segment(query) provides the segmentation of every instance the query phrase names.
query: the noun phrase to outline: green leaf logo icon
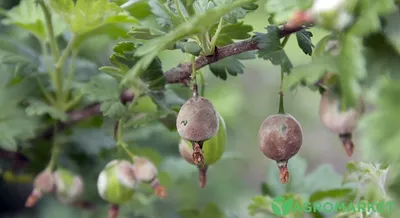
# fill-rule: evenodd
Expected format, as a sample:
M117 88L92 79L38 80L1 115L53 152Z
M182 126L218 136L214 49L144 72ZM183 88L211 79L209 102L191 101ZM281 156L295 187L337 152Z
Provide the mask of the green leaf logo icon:
M271 206L273 213L279 216L283 216L288 214L290 213L293 206L293 199L285 199L285 197L281 197L283 196L275 198L271 204Z

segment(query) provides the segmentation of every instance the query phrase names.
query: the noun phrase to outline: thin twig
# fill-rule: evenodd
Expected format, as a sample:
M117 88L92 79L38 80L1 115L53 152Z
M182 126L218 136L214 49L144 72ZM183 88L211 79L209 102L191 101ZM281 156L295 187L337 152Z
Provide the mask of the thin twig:
M207 56L202 56L196 59L195 64L196 71L197 70L209 64L214 63L227 57L243 53L244 52L258 49L258 41L254 38L234 43L229 45L221 47L216 49L214 54ZM58 131L62 131L80 121L88 118L94 116L101 114L100 107L100 103L94 103L82 109L75 110L68 113L69 119L68 121L59 124ZM169 83L180 83L185 81L189 79L191 75L192 71L192 62L186 62L165 72L164 76L168 84ZM288 28L284 26L280 30L280 37L282 38L286 36L301 30L305 27ZM121 95L120 99L123 104L125 104L132 101L134 97L133 93L129 91L124 91ZM50 127L43 132L44 133L38 135L37 139L48 139L52 138L53 134L53 127Z

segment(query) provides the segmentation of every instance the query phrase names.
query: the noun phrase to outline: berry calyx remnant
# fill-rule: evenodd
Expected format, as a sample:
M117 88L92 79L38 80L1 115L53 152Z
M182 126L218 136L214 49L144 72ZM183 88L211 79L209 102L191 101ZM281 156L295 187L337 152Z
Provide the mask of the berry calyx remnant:
M290 158L297 154L301 147L303 138L302 128L300 124L294 117L289 114L279 113L268 117L264 120L259 130L259 143L260 149L266 157L270 159L275 160L277 164L280 171L280 179L282 183L287 183L289 180L289 172L287 166L287 164Z

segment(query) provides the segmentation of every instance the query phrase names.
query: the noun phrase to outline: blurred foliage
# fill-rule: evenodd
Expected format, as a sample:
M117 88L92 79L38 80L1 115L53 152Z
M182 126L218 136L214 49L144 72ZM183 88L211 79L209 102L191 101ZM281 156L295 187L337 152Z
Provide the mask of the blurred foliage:
M341 1L331 0L331 7L320 7L312 1L195 0L166 1L162 0L115 1L99 0L28 0L14 1L0 1L0 172L2 176L0 182L0 211L9 212L0 215L7 218L54 217L105 217L109 204L100 198L96 186L99 172L113 159L131 159L125 149L136 155L148 158L158 169L158 180L169 191L166 200L155 196L150 184L140 184L132 199L121 206L120 217L135 217L230 218L255 216L272 217L279 206L274 199L285 197L297 202L347 202L356 204L361 201L373 202L400 198L400 189L398 136L399 132L398 78L400 58L398 2L366 0ZM214 53L216 48L247 40L257 40L258 51L249 51L227 57L197 71L200 89L226 121L228 136L227 148L221 160L209 167L207 188L199 189L197 168L183 160L178 153L179 136L176 131L175 118L181 106L192 94L191 90L179 84L167 84L163 72L193 58ZM280 183L278 169L273 161L269 161L265 171L265 158L259 151L255 134L263 118L277 111L278 90L280 85L285 93L285 108L301 122L304 129L304 144L300 153L289 161L290 182L284 185ZM339 91L343 111L354 107L361 96L374 110L364 115L360 122L361 136L356 148L362 148L363 160L347 162L338 139L325 133L317 118L320 81L328 71L335 74L334 85ZM85 183L83 200L95 208L83 208L64 205L47 195L33 209L23 209L24 202L31 191L32 179L54 159L56 164L82 176ZM51 137L40 137L41 131L49 131L53 123L69 121L68 112L92 106L97 103L100 111ZM282 39L279 25L291 20L298 12L307 10L318 16L315 24ZM392 214L363 214L289 213L287 217L393 217L400 209L395 208ZM125 104L120 102L120 93L127 89L135 93L134 101ZM122 138L113 137L114 120L124 121ZM331 40L339 41L338 53L325 51ZM349 15L351 22L342 24L346 19L335 19ZM277 67L285 74L281 84ZM296 98L290 98L289 92L295 90ZM319 1L326 6L330 2ZM17 153L24 157L13 156Z

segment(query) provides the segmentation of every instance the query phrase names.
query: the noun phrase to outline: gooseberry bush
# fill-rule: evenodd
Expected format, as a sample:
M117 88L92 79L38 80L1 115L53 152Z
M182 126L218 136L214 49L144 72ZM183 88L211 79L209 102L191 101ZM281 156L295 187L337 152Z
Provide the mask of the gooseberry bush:
M396 207L391 211L370 213L361 210L330 212L298 210L277 214L274 198L283 196L297 202L344 201L356 205L361 202L397 201L400 191L399 166L400 121L398 97L400 93L400 25L399 1L395 0L268 0L264 1L246 0L22 0L10 9L1 9L0 62L0 145L2 155L1 172L4 180L11 183L21 180L25 174L33 174L26 179L34 185L24 203L26 208L35 208L44 198L52 196L65 206L91 211L79 216L106 217L172 217L205 218L261 216L269 217L396 217ZM260 119L259 132L252 133L259 143L243 145L249 150L257 150L273 163L268 166L267 181L262 181L260 194L243 202L248 209L244 215L232 208L224 209L217 201L199 202L196 197L206 192L210 181L207 175L214 165L235 156L228 153L229 129L222 114L206 94L207 84L205 78L229 82L239 76L252 76L244 66L246 60L259 59L280 68L280 87L274 100L262 99L258 101L280 101L276 111ZM303 148L303 138L314 135L284 107L284 97L299 89L307 89L320 97L319 114L320 121L343 146L344 155L352 158L356 147L366 151L365 162L349 161L344 175L338 175L325 164L307 173L307 163L296 154ZM178 189L170 189L172 183L178 183L179 164L198 172L197 180L200 192L181 184ZM309 58L305 63L293 64L285 48L290 38L296 38L299 49ZM245 17L259 11L264 13L265 30L257 33ZM171 67L166 65L160 54L177 50L187 57ZM327 33L318 42L312 39L315 28ZM175 159L165 148L172 146L180 157ZM355 143L353 133L358 129L362 132L359 143ZM227 180L218 185L223 189L235 182ZM104 42L110 44L112 51L102 49ZM204 69L208 69L214 76L206 78ZM110 57L107 61L99 58L104 52ZM91 50L84 52L89 43ZM170 156L169 163L163 161Z

